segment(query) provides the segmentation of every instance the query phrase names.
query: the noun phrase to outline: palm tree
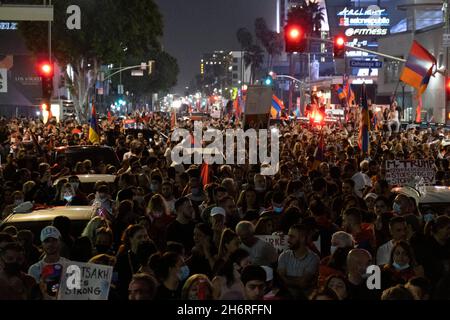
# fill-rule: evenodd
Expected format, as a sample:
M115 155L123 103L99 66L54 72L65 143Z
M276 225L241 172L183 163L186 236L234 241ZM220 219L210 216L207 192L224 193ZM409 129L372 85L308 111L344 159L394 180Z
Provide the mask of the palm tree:
M283 39L280 34L273 31L268 28L264 18L257 18L255 21L255 33L256 37L264 48L268 54L267 59L267 65L270 71L272 67L273 56L280 55L283 49Z
M246 51L244 57L244 59L246 67L250 66L251 67L250 72L250 83L254 83L254 79L256 75L257 72L260 68L263 63L264 57L264 53L262 49L259 45L251 45Z

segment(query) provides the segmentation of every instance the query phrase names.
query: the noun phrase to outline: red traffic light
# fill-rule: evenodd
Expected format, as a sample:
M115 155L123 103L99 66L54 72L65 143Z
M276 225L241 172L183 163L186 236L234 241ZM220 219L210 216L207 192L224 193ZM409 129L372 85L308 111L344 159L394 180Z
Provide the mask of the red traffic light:
M345 43L345 39L344 38L340 36L341 37L337 37L335 41L336 45L340 47L344 46Z
M288 32L289 38L293 39L297 39L301 36L301 32L300 28L294 26L294 27L291 28Z
M450 79L447 79L446 82L446 90L449 91L450 91Z
M306 47L306 40L305 33L303 29L299 24L295 23L289 23L284 27L285 41L285 48L286 52L304 52Z
M47 62L43 62L38 65L38 71L39 75L43 76L44 77L48 77L53 75L53 66L51 63Z

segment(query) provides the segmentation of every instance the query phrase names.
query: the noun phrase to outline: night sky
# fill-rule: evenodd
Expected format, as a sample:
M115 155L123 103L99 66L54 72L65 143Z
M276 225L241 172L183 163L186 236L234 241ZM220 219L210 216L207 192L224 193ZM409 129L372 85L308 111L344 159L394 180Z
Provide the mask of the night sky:
M236 32L239 27L246 27L254 34L254 20L259 17L264 17L269 27L275 30L276 18L276 0L155 0L159 7L164 19L164 37L163 42L165 50L177 59L180 69L177 86L173 89L173 93L183 93L184 89L200 70L200 61L202 53L211 52L215 50L229 51L234 50L241 50L236 38Z

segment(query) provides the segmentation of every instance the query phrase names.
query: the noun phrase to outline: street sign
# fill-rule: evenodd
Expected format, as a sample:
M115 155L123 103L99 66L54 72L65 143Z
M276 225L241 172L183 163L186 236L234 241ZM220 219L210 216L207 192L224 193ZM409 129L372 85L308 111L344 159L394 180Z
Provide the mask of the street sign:
M8 92L7 77L7 69L3 68L0 68L0 93L6 93Z
M450 47L450 34L446 33L444 34L443 35L443 42L442 46L445 47Z
M131 73L132 76L143 76L143 70L132 70Z
M380 61L374 61L356 60L350 60L350 67L361 68L373 68L377 69L382 67L382 62Z
M118 93L119 95L124 94L124 86L120 84L118 86Z
M145 62L141 62L141 67L140 65L141 70L146 70L147 68L147 63Z

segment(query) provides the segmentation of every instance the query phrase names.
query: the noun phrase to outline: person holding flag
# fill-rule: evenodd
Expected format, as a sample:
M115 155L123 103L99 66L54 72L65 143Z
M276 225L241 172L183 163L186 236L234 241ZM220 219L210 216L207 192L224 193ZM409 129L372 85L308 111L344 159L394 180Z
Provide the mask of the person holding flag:
M98 132L98 128L96 116L96 112L94 103L92 103L92 109L90 122L89 131L89 141L93 144L99 143L100 141L100 137Z
M364 155L368 155L369 149L369 140L370 120L369 115L367 95L367 91L365 83L362 86L361 98L362 100L361 104L360 123L358 144L361 150Z

